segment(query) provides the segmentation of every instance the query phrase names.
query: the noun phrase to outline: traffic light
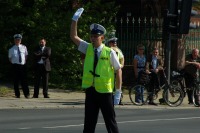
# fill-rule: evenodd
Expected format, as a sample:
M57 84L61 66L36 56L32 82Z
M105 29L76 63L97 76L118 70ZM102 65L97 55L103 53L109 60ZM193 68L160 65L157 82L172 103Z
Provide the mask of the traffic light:
M164 15L164 23L163 23L166 28L167 26L167 31L173 34L177 34L178 30L178 0L169 0L168 3L168 8L169 9L165 10Z
M188 34L190 25L190 20L192 5L193 0L182 0L178 1L180 2L180 9L179 24L179 28L178 33L181 34Z
M168 32L172 33L173 34L188 34L190 28L195 28L195 25L190 24L190 17L198 14L197 11L193 10L190 9L192 9L192 5L194 2L198 2L200 0L169 0L168 6L168 10L167 14L164 15L164 21L166 21L162 24L166 24L164 26L168 28Z

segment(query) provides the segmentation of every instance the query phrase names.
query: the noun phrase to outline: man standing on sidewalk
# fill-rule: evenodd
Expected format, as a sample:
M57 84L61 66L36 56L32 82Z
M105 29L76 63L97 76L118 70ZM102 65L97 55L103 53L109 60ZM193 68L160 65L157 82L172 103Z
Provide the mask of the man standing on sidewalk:
M29 98L29 90L27 82L26 63L27 58L28 54L28 53L27 49L25 45L21 44L22 36L21 34L15 34L14 37L14 46L9 49L9 53L8 54L9 60L12 64L13 75L14 79L14 88L15 96L16 98L20 98L19 83L21 83L21 85L25 98Z
M100 108L103 115L107 130L110 133L119 133L117 124L115 118L115 114L113 100L114 76L114 71L116 71L116 89L114 99L114 103L118 105L121 95L121 87L122 81L120 64L115 51L110 48L106 46L102 42L106 33L105 29L102 25L98 24L92 24L90 27L91 32L90 37L91 44L81 39L77 34L77 22L82 13L84 9L82 8L77 10L72 19L70 34L72 41L78 46L78 50L85 54L86 54L84 65L82 85L82 88L84 88L86 93L85 106L85 113L84 128L83 133L94 133L98 118Z
M184 74L185 79L185 83L187 88L186 90L188 98L188 104L193 104L193 100L192 96L193 90L192 88L196 79L198 81L199 76L200 62L199 50L196 48L191 51L192 53L186 56L185 61L185 76Z
M150 105L154 105L157 106L157 102L156 104L154 101L153 95L157 90L157 93L160 89L160 78L161 70L163 70L163 61L161 56L159 56L159 52L158 48L154 47L151 55L147 57L146 66L146 73L150 74L151 78L150 77L149 92L153 93L149 97L149 103Z
M51 71L50 58L49 60L51 53L51 48L46 46L46 39L42 38L39 42L39 44L35 50L34 55L34 70L35 68L34 75L35 80L34 87L34 91L33 98L38 98L39 92L40 83L42 80L43 94L44 98L49 98L48 92L48 88L49 72Z

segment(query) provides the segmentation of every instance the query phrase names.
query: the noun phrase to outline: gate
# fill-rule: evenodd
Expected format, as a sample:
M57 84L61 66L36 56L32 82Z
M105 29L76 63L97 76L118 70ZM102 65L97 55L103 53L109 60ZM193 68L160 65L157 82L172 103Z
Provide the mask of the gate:
M117 27L116 36L119 38L118 43L119 48L121 49L125 57L125 65L133 65L133 58L136 53L137 55L137 50L136 48L138 44L143 44L145 47L145 55L149 55L150 52L153 47L158 47L160 51L160 55L163 56L164 56L164 54L162 42L162 19L158 18L137 18L139 19L132 18L132 19L127 17L127 19L125 20L121 20L123 19L116 21L116 22L118 26Z
M151 52L152 48L155 47L159 48L159 53L164 59L164 52L163 48L164 46L162 42L162 23L163 19L161 18L152 18L154 17L149 18L143 17L145 18L133 18L127 17L126 20L121 19L115 21L117 26L115 35L118 39L118 46L122 51L124 55L125 61L125 66L123 69L123 85L129 85L134 82L133 60L134 55L138 54L137 53L137 45L141 44L145 46L145 55L148 56Z

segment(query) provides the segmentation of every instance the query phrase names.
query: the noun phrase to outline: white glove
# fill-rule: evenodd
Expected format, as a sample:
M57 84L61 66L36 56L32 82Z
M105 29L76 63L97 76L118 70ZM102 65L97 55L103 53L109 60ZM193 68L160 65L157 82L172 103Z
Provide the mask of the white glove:
M84 10L84 8L79 8L75 13L72 18L72 20L77 21L78 21L78 20L83 12Z
M118 105L120 101L121 95L122 94L121 90L117 89L116 90L114 96L114 105Z

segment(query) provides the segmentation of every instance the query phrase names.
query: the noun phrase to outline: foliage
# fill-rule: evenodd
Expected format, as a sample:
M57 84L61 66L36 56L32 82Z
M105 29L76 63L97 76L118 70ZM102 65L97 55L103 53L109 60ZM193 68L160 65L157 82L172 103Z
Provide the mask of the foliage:
M79 22L78 27L78 33L80 37L84 40L89 41L89 25L92 23L99 23L104 25L107 30L113 29L112 21L115 16L118 9L113 2L102 3L101 0L97 0L84 3L84 6L80 1L74 0L58 0L60 1L52 0L0 0L0 25L1 33L0 31L1 40L0 63L4 65L0 65L0 80L11 82L12 76L11 66L8 60L8 50L13 44L13 35L17 33L23 34L22 43L28 47L29 57L27 63L28 73L28 77L31 85L33 83L32 62L32 54L34 47L38 45L39 39L43 37L47 39L47 46L52 48L51 62L52 66L52 70L50 74L50 84L59 87L77 87L80 83L81 79L82 69L80 58L80 54L77 49L77 48L70 39L69 33L70 29L71 18L74 13L78 8L83 6L85 10Z
M0 86L0 97L9 96L7 95L13 94L13 90L12 90L9 88L4 86Z

